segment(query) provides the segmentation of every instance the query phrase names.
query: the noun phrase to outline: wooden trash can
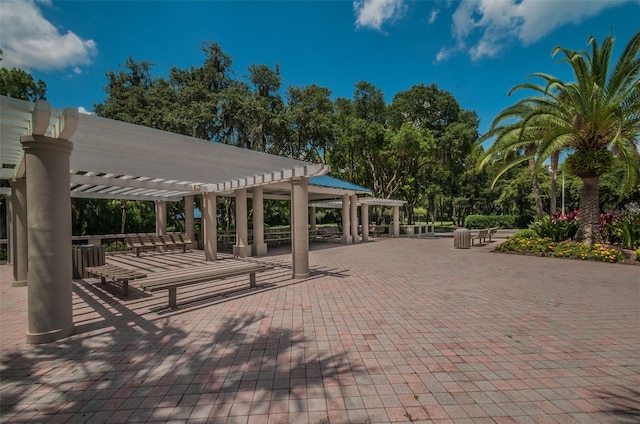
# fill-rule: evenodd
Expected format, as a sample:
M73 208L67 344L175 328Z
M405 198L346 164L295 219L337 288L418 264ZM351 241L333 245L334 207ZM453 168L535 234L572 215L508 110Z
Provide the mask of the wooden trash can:
M458 229L454 231L454 248L460 249L464 249L471 248L471 231L467 229Z
M82 245L78 246L74 246L72 250L73 272L73 278L76 279L89 277L89 275L85 270L86 267L92 267L105 265L105 249L100 245Z

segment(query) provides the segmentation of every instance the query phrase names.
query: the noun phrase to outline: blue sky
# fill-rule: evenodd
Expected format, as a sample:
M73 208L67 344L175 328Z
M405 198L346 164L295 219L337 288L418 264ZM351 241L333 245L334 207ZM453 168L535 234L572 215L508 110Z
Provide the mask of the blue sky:
M154 63L153 75L166 76L171 65L183 68L201 65L204 57L199 49L203 41L216 41L233 60L232 68L240 78L251 64L280 65L284 87L317 84L329 88L335 97L352 98L355 83L365 80L382 89L389 103L395 94L417 84L435 84L453 94L464 109L476 110L481 120L480 130L485 131L496 114L516 99L507 97L508 90L534 72L545 72L569 79L568 66L556 64L550 53L556 45L583 50L591 33L600 40L613 30L618 54L640 25L640 0L566 0L562 1L528 0L408 1L400 0L325 1L62 1L0 0L0 47L4 50L1 66L22 68L48 83L47 99L56 107L78 107L89 111L104 98L105 73L119 68L129 57Z

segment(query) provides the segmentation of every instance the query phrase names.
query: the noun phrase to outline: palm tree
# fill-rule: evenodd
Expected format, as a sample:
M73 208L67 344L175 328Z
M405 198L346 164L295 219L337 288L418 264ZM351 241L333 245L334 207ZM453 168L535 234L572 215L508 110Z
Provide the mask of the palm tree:
M631 39L613 67L611 60L614 42L612 34L606 37L600 47L592 35L588 41L592 51L576 51L558 47L554 48L553 55L563 54L561 62L570 65L576 81L566 82L548 74L536 73L531 76L544 80L542 85L527 83L514 87L510 93L524 89L533 90L537 95L522 99L502 112L494 121L489 133L511 126L519 128L518 140L531 142L532 132L541 137L536 143L536 161L541 164L559 150L569 153L564 163L567 171L580 178L583 183L580 199L580 212L579 227L576 239L590 245L601 242L602 238L598 227L599 203L598 178L610 170L614 155L622 158L625 169L624 193L634 188L640 176L640 155L639 151L640 119L640 30ZM516 122L506 125L504 121L516 118Z
M522 119L532 112L528 104L517 104L502 111L494 120L488 132L479 138L480 143L495 137L495 141L480 160L478 167L482 168L490 162L495 163L502 161L503 165L497 173L492 183L492 189L499 179L509 170L527 161L531 178L536 208L536 217L542 220L544 212L538 177L539 168L536 163L536 155L537 147L546 129L546 124L533 125L531 121L523 132ZM517 120L500 126L504 120Z

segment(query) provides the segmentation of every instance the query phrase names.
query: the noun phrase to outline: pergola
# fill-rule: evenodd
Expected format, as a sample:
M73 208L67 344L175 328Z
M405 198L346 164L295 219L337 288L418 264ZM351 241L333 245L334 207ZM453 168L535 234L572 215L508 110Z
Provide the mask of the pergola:
M343 211L343 243L359 242L357 222L358 195L370 191L328 177L329 166L286 158L80 113L75 108L57 109L42 101L34 103L0 96L0 180L10 182L0 187L0 194L6 195L10 225L9 243L14 274L14 286L28 285L28 319L27 342L44 343L66 337L74 332L72 313L71 228L71 197L138 200L155 201L157 230L160 235L166 230L166 202L185 200L185 217L187 230L193 239L194 195L202 195L202 219L205 260L217 260L216 200L218 196L234 196L236 200L236 242L233 254L240 257L266 254L263 229L263 202L264 198L287 199L291 201L291 233L293 278L303 278L309 276L309 201L341 198ZM253 244L248 244L247 197L253 197ZM319 177L317 184L308 185L310 177ZM363 222L367 222L366 208L361 208Z

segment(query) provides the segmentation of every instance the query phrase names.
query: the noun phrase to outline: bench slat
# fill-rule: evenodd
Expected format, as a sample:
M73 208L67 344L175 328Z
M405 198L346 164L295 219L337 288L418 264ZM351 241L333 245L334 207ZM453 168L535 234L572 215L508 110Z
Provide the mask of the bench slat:
M192 273L184 270L176 270L158 277L158 279L150 279L147 281L139 281L138 286L142 289L148 292L153 292L163 290L168 290L168 306L171 308L177 308L177 288L185 286L249 274L251 288L255 287L256 282L255 275L257 272L261 272L273 269L273 267L264 265L244 262L229 262L222 263L218 266L214 266Z
M261 265L252 265L254 266L231 269L225 269L216 271L212 270L203 271L193 274L189 274L185 275L184 272L173 276L166 277L156 280L152 280L148 282L138 282L139 287L146 291L152 292L167 289L170 287L178 287L227 278L238 276L254 272L260 272L274 268Z

